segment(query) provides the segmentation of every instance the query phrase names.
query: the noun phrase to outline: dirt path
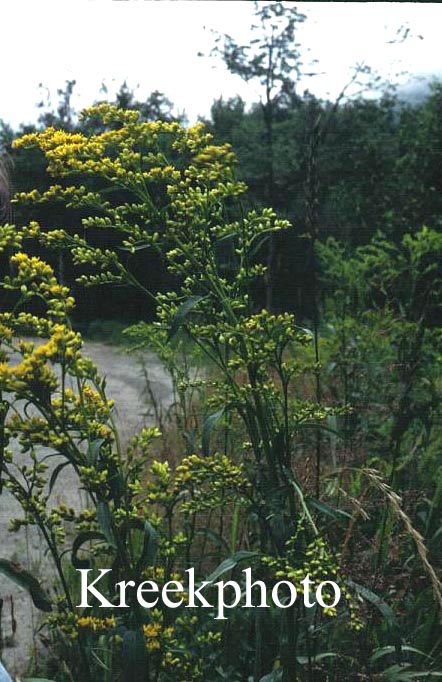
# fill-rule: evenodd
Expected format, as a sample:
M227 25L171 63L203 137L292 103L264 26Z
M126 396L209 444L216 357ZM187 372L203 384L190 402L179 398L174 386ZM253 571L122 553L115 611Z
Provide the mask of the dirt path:
M90 357L98 367L101 375L107 378L107 395L115 400L116 419L123 445L137 431L144 426L153 424L146 395L146 382L142 367L143 363L148 372L152 392L159 405L167 409L173 399L171 381L156 357L148 354L141 356L127 355L115 347L95 342L85 342L84 354ZM26 592L0 575L0 597L4 600L1 619L2 633L7 645L0 656L11 674L18 675L25 673L32 655L35 632L39 616ZM47 576L49 572L44 568L48 561L44 554L44 546L37 529L23 529L18 533L8 533L9 519L22 516L19 506L8 492L4 491L0 497L0 557L18 561L34 573ZM84 508L84 494L79 490L74 472L67 466L59 477L51 498L54 506L62 502L76 509ZM12 636L12 622L14 618L17 624L16 635ZM56 466L55 457L52 466Z

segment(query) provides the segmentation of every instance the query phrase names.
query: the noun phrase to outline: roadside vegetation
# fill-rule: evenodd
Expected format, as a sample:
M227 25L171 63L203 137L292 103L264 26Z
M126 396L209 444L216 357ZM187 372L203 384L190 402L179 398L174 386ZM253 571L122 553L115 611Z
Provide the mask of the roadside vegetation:
M328 682L429 680L442 677L441 584L442 473L440 452L442 368L442 252L440 172L442 88L436 83L425 101L414 107L399 104L392 94L377 100L344 99L331 103L297 95L287 51L299 16L291 14L278 45L282 59L273 63L275 93L247 113L240 99L215 102L211 121L187 127L173 117L160 95L143 107L122 87L119 106L102 102L83 112L77 124L63 109L39 127L10 137L14 164L14 220L0 226L2 305L0 316L0 481L20 503L24 515L11 521L11 530L35 524L44 538L57 578L44 582L3 556L0 570L30 591L35 606L43 612L46 656L35 659L32 674L62 682L246 682ZM117 580L185 581L185 570L194 567L198 580L243 580L244 567L269 586L286 579L302 594L304 576L309 573L314 589L321 581L336 580L343 594L338 606L230 609L227 620L216 620L213 608L141 609L132 594L129 609L79 608L78 568L112 568L112 578L100 588L112 602ZM113 402L97 369L82 353L81 330L133 348L154 350L173 380L175 401L166 416L154 403L157 426L142 430L122 449L112 413ZM51 491L63 467L73 468L90 502L82 512L51 504ZM247 78L266 79L269 70L226 43L219 50L229 67ZM62 458L56 469L47 467L52 456ZM15 460L19 450L29 457L24 465ZM264 25L274 19L271 10L261 16Z

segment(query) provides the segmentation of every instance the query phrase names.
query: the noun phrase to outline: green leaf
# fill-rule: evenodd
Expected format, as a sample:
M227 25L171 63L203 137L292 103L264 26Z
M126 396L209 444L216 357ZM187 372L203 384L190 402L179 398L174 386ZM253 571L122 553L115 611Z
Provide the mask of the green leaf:
M53 492L52 491L59 474L64 468L65 467L69 465L71 463L68 461L64 461L56 466L51 475L49 483L49 493Z
M98 665L101 669L107 672L109 672L109 666L104 663L93 648L90 651L92 656ZM99 651L99 649L96 650Z
M144 244L132 245L131 247L117 246L117 249L121 251L130 253L145 250L151 248L152 248L152 244L148 243L142 243Z
M196 530L195 535L202 535L208 538L215 544L220 547L223 547L228 553L230 548L222 536L218 533L207 527L203 527Z
M377 595L369 589L350 580L348 582L349 586L354 588L359 595L378 609L396 640L396 650L399 654L401 647L399 633L399 627L394 613L390 606Z
M376 650L370 658L369 661L369 666L382 658L387 655L394 654L396 651L396 646L386 646ZM405 651L415 653L419 656L431 659L431 656L413 647L406 645L401 645L401 652Z
M327 515L336 520L347 520L352 518L352 515L345 511L344 510L336 509L332 507L326 503L320 501L315 498L310 498L308 501L312 506L320 512Z
M207 296L202 296L198 295L189 297L179 308L175 314L170 327L168 334L168 341L170 341L176 334L180 328L184 323L187 316L196 305Z
M83 544L92 540L97 539L104 541L105 539L104 534L100 532L96 531L86 531L80 533L75 539L73 543L72 548L71 560L72 564L76 569L80 569L91 568L92 564L92 559L81 559L77 557L77 554Z
M140 557L137 562L136 570L139 572L147 566L153 565L157 548L157 540L158 534L154 527L146 520L140 520L141 524L141 529L144 535L143 542L143 548Z
M237 238L238 234L237 230L233 230L231 231L226 233L216 239L215 242L217 245L229 240L233 238Z
M308 508L308 507L302 488L298 482L295 478L292 471L286 467L284 467L284 471L287 475L287 478L290 482L292 486L295 490L297 494L303 511L305 516L309 522L315 534L318 535L318 530Z
M301 332L312 339L314 338L314 333L311 329L297 325L294 325L294 327L297 331Z
M305 665L311 662L317 663L324 660L331 658L338 658L339 654L332 652L323 652L323 653L310 657L310 659L306 656L297 656L297 660L301 665Z
M242 505L240 501L237 500L234 505L233 513L232 517L230 537L230 552L234 553L236 549L238 538L238 534L240 522L241 514L241 509Z
M123 636L122 649L122 660L124 661L122 682L144 682L148 679L147 668L148 664L146 644L144 636L141 630L126 630Z
M326 419L327 421L327 425L330 429L330 448L332 461L334 466L336 466L336 459L337 437L338 431L337 424L337 420L336 415L332 414L328 414Z
M121 473L120 474L115 466L114 471L109 471L110 477L108 478L110 490L110 495L111 499L114 503L115 507L118 507L122 496L124 492L124 479Z
M242 550L236 553L232 556L224 560L210 575L206 580L209 582L213 582L219 578L220 576L236 567L238 563L247 559L254 558L259 555L255 552L251 552Z
M331 434L335 436L340 436L340 434L329 427L319 423L313 422L303 422L301 421L296 424L296 430L309 429L314 429L318 430L327 434Z
M99 523L101 529L107 541L112 547L116 547L114 535L112 527L112 519L111 514L108 503L100 499L97 503L97 519Z
M50 601L44 590L41 587L38 581L33 575L23 568L17 563L4 559L0 559L0 572L17 584L28 591L36 608L46 612L52 611L52 606Z
M103 438L98 438L89 443L86 457L88 462L89 466L96 466L101 446L105 442Z
M396 664L386 669L382 674L381 679L387 682L415 682L426 679L441 678L442 676L442 672L436 671L419 671L411 669L411 664Z
M264 244L268 241L272 233L277 231L273 225L272 226L262 230L260 232L253 235L250 241L249 257L251 258L255 256L259 251ZM259 243L254 244L255 240Z
M281 682L283 678L283 669L281 668L277 668L270 673L261 678L259 682Z
M218 410L218 411L211 415L205 420L202 431L202 452L204 456L209 456L210 452L210 442L211 434L213 430L224 414L227 408L224 406Z

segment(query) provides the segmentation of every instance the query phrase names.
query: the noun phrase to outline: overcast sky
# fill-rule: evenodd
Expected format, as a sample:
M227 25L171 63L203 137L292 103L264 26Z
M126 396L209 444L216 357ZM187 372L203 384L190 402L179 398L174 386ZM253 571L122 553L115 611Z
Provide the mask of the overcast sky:
M213 45L212 29L229 34L240 42L248 42L254 2L233 0L6 0L2 5L2 22L0 83L1 87L0 118L13 125L37 120L35 105L45 93L38 87L41 82L52 94L55 105L57 88L62 87L67 79L76 79L74 103L77 108L90 105L98 96L103 81L112 95L125 79L132 88L138 86L137 97L142 100L153 90L162 90L192 122L199 114L208 115L213 100L221 95L225 97L241 94L249 103L260 97L257 88L228 73L222 62L197 56L198 51L208 53ZM318 2L288 3L307 15L307 20L299 29L298 38L305 53L319 60L317 69L325 74L305 81L303 86L320 96L336 96L348 79L351 67L362 61L388 76L403 70L416 75L442 73L442 51L440 47L440 31L442 24L442 3ZM399 44L391 43L401 26L409 29L408 39Z

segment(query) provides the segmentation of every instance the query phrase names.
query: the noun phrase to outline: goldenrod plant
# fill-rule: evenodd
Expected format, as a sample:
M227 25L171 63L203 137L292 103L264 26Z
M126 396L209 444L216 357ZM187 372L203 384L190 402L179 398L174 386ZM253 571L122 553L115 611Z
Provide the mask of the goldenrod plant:
M360 510L334 508L330 471L311 466L312 434L321 429L331 445L337 434L332 425L349 413L349 405L320 404L311 388L320 369L312 345L312 334L287 313L274 314L257 307L253 295L256 280L265 275L260 249L271 234L290 227L270 208L248 211L244 208L245 185L234 177L235 158L229 145L215 145L201 124L186 129L175 123L140 121L138 113L102 104L83 112L81 133L48 129L18 138L16 147L38 147L55 182L49 189L18 194L14 200L35 210L47 202L57 202L78 218L78 227L41 224L34 219L22 227L7 225L0 228L1 250L10 257L12 271L1 282L10 304L1 317L2 481L21 504L24 514L11 525L36 524L45 538L61 587L56 597L46 594L28 573L15 574L6 562L4 570L28 587L37 605L52 613L47 617L59 663L56 680L196 682L222 680L264 682L337 679L335 674L352 656L363 624L358 605L363 598L382 610L385 604L369 588L350 582L337 548L347 541ZM206 359L208 370L199 381L206 389L205 417L189 446L161 461L152 456L152 442L161 435L155 427L142 430L123 451L113 417L113 404L96 367L82 353L82 340L70 322L75 303L68 286L59 284L52 266L34 253L63 251L79 269L77 283L87 287L123 285L138 288L157 309L153 324L143 319L128 332L137 346L153 346L180 382L181 396L194 387L192 372L180 372L179 342L195 346ZM195 570L196 581L213 583L227 574L245 590L247 568L270 589L283 579L305 597L293 603L285 596L278 606L229 609L226 621L211 607L199 609L184 599L178 608L143 608L132 590L127 590L127 608L119 608L115 582L185 583L186 571ZM51 504L51 491L64 466L73 468L90 504L81 512ZM157 251L177 284L171 291L157 293L138 282L136 268L147 251ZM89 573L99 577L102 599L86 607L79 595L80 577ZM339 584L342 600L330 607L330 598L308 602L321 583ZM93 241L98 229L110 236L106 249ZM401 643L390 618L391 638L400 652ZM27 455L26 465L16 463L17 448ZM48 460L59 458L49 474Z

